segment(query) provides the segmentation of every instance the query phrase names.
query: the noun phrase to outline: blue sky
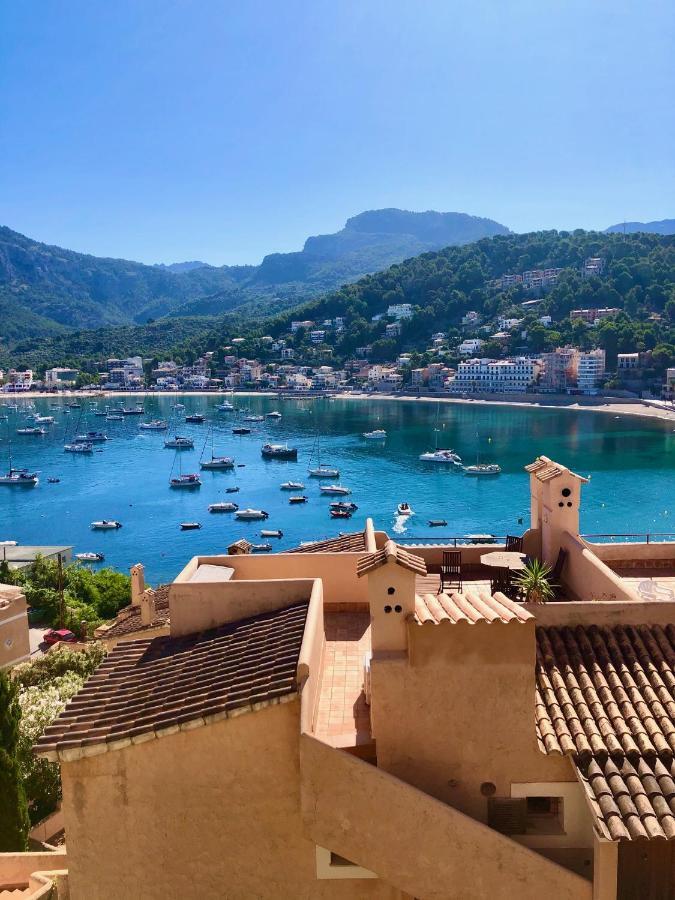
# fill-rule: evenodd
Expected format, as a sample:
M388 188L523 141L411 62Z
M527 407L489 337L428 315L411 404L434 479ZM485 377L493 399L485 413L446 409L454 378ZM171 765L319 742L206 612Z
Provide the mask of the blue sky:
M395 206L410 209L456 210L492 217L518 231L555 227L603 227L623 219L675 218L675 4L670 0L470 0L284 0L198 0L65 0L27 0L0 6L0 223L44 241L95 254L165 262L198 258L214 264L256 262L267 252L299 249L307 235L337 231L347 217L365 209Z

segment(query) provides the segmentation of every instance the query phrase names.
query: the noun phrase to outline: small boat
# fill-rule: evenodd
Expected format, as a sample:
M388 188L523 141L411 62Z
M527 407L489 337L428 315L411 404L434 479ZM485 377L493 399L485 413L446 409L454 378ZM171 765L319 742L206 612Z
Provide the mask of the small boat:
M110 413L105 415L106 421L124 421L124 416L120 413Z
M105 442L109 439L104 432L92 430L82 434L77 434L73 439L73 443L100 443Z
M264 421L264 416L260 415L248 415L243 418L243 421L248 422L260 422Z
M222 403L216 405L215 410L222 412L233 412L235 408L229 401L225 401Z
M473 544L491 544L496 543L497 539L495 535L491 534L469 534L464 536L467 542Z
M316 467L309 469L308 473L310 477L321 478L338 478L340 474L339 469L326 465L320 465Z
M100 417L107 418L108 414L107 411L103 410L95 410L92 414L96 417Z
M303 490L305 486L302 482L287 481L280 485L281 490Z
M143 415L145 411L142 405L138 405L128 408L122 408L121 412L123 416L138 415Z
M70 409L77 409L81 408L81 404L76 401L74 401L67 404Z
M42 436L46 434L47 432L45 428L37 426L26 426L28 427L17 428L15 432L19 435Z
M201 529L202 525L198 522L184 522L180 524L180 529L184 531Z
M289 504L302 504L306 503L308 499L306 496L302 495L303 496L293 496L289 497Z
M194 443L192 439L176 435L174 438L169 439L164 442L164 447L166 448L179 450L186 449L194 449Z
M247 508L249 509L239 510L235 513L235 518L239 520L246 521L265 520L270 516L266 511Z
M331 509L341 510L345 510L351 512L358 510L358 506L354 502L346 501L334 501L329 504Z
M53 416L43 416L36 414L32 416L33 422L37 425L49 425L54 424L55 420Z
M386 439L387 434L385 430L381 429L377 429L369 432L362 433L362 437L369 440L379 440Z
M274 460L272 459L285 460L297 460L297 449L290 447L286 444L277 444L265 443L261 449L261 456L265 459Z
M436 450L423 453L419 456L419 460L426 462L441 463L450 464L460 466L461 464L461 458L454 450L448 449L436 449Z
M75 559L84 562L102 562L105 558L104 554L100 553L92 552L84 552L75 554Z
M239 508L238 504L226 501L224 502L217 502L209 505L207 510L211 513L225 513L236 512Z
M232 493L237 493L241 490L240 489L239 487L229 487L225 489L225 493L231 494Z
M400 516L408 516L414 514L412 509L407 502L400 502L397 507L397 514Z
M236 435L246 435L251 433L251 429L244 427L236 427L232 429L232 433Z
M260 537L275 538L283 538L283 532L278 529L263 529L260 533Z
M177 403L172 404L172 409L176 410L180 410L185 409L185 405L179 402L175 402Z
M185 417L185 423L203 424L205 420L205 416L201 414L190 414Z
M21 487L36 486L39 481L38 473L30 472L26 469L22 468L18 469L10 466L9 470L6 474L0 475L0 485L7 486L19 486Z
M212 456L211 458L200 462L200 468L206 470L221 470L234 468L235 463L233 458L224 456Z
M464 474L470 476L495 476L501 474L501 467L497 464L483 464L480 463L464 467Z
M449 523L444 519L433 519L428 521L428 527L445 527Z
M140 423L139 428L143 430L158 431L166 431L168 428L168 422L165 420L151 420L153 421Z
M331 518L340 519L350 519L353 514L350 510L342 509L330 509L330 514Z
M334 484L329 485L320 485L320 493L328 495L347 495L351 494L351 490L348 488L340 485Z
M49 477L47 480L48 483L55 484L60 483L60 478L56 477Z
M282 418L282 414L276 410L266 413L266 418L273 419L278 419Z
M91 523L90 527L94 530L114 530L118 529L122 527L122 523L115 520L99 520Z
M252 544L251 547L252 552L256 553L261 552L270 552L272 549L272 545L268 543L263 543L259 544Z
M64 452L74 453L75 454L89 454L93 453L93 445L89 442L76 441L75 442L64 445Z
M181 474L170 478L169 483L170 488L177 488L192 489L201 487L201 481L198 474L190 473L192 474Z

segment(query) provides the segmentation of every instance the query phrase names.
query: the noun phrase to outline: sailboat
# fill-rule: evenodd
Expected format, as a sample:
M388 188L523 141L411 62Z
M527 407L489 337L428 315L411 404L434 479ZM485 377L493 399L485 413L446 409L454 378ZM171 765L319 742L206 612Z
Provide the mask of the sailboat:
M175 488L192 489L201 487L201 481L198 473L182 474L182 455L178 452L175 453L174 464L177 457L179 464L179 474L176 476L171 475L169 481L170 488ZM173 465L172 470L173 473Z
M476 459L476 464L463 467L464 475L477 477L484 476L498 476L501 472L501 467L495 463L480 463L479 458L480 460L479 450L477 450ZM478 440L478 434L476 436Z
M14 468L12 459L11 444L11 440L8 444L8 460L9 466L6 474L0 474L0 485L25 487L36 486L39 481L38 472L31 472L24 468Z
M317 457L317 466L308 468L308 473L310 477L321 478L339 478L340 473L337 468L321 463L321 454L320 435L317 431L315 446ZM312 451L312 456L313 458L314 451Z
M214 453L214 431L212 427L210 428L211 446L211 455L210 459L204 459L204 450L209 437L207 436L200 460L200 468L204 470L225 470L234 468L235 462L233 458L228 456L216 456Z
M434 450L423 453L419 456L420 460L425 462L442 463L461 466L461 458L453 449L438 448L438 442L439 428L440 404L437 404L437 411L436 422L434 430Z

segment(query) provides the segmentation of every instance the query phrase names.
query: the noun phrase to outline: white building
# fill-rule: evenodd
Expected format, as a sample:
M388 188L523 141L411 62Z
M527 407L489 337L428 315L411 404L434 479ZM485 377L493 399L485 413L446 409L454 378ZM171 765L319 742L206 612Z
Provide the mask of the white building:
M458 349L459 354L465 356L472 355L481 349L485 342L484 340L476 338L464 340L459 346Z
M498 317L498 326L500 330L504 331L508 331L518 326L522 321L522 319L514 318L502 317Z
M480 315L475 311L469 311L461 318L461 324L464 326L468 326L477 325L480 321Z
M281 359L293 359L295 356L295 349L285 347L281 349Z
M395 304L389 305L387 312L387 316L395 318L397 320L411 318L413 314L412 305L407 303Z
M77 380L79 374L77 369L68 368L54 367L45 371L45 387L49 389L57 389L66 386L72 386Z
M617 369L620 371L630 370L639 368L639 355L638 351L633 353L618 353L617 358Z
M325 330L312 330L309 335L311 343L315 344L319 344L323 342L326 334Z
M385 336L389 338L395 338L401 334L401 327L400 322L388 323L385 327Z
M481 392L504 393L524 392L535 383L541 366L538 361L523 356L506 360L472 359L458 364L457 373L450 383L451 390L473 393Z
M17 393L31 390L33 386L34 376L33 370L27 369L22 371L18 371L10 368L6 375L7 382L2 389L4 393Z
M291 326L291 333L296 333L300 328L307 329L311 329L314 325L314 321L305 320L303 321L292 321Z
M601 349L597 349L586 353L579 353L577 368L577 388L584 393L589 394L595 394L605 373L605 351Z

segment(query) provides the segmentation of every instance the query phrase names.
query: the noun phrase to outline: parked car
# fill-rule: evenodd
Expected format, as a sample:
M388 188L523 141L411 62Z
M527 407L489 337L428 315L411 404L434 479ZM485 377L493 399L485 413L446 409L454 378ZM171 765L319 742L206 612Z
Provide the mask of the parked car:
M77 637L73 632L67 629L50 629L43 635L43 640L46 644L51 645L61 642L69 642L67 643L77 642Z

